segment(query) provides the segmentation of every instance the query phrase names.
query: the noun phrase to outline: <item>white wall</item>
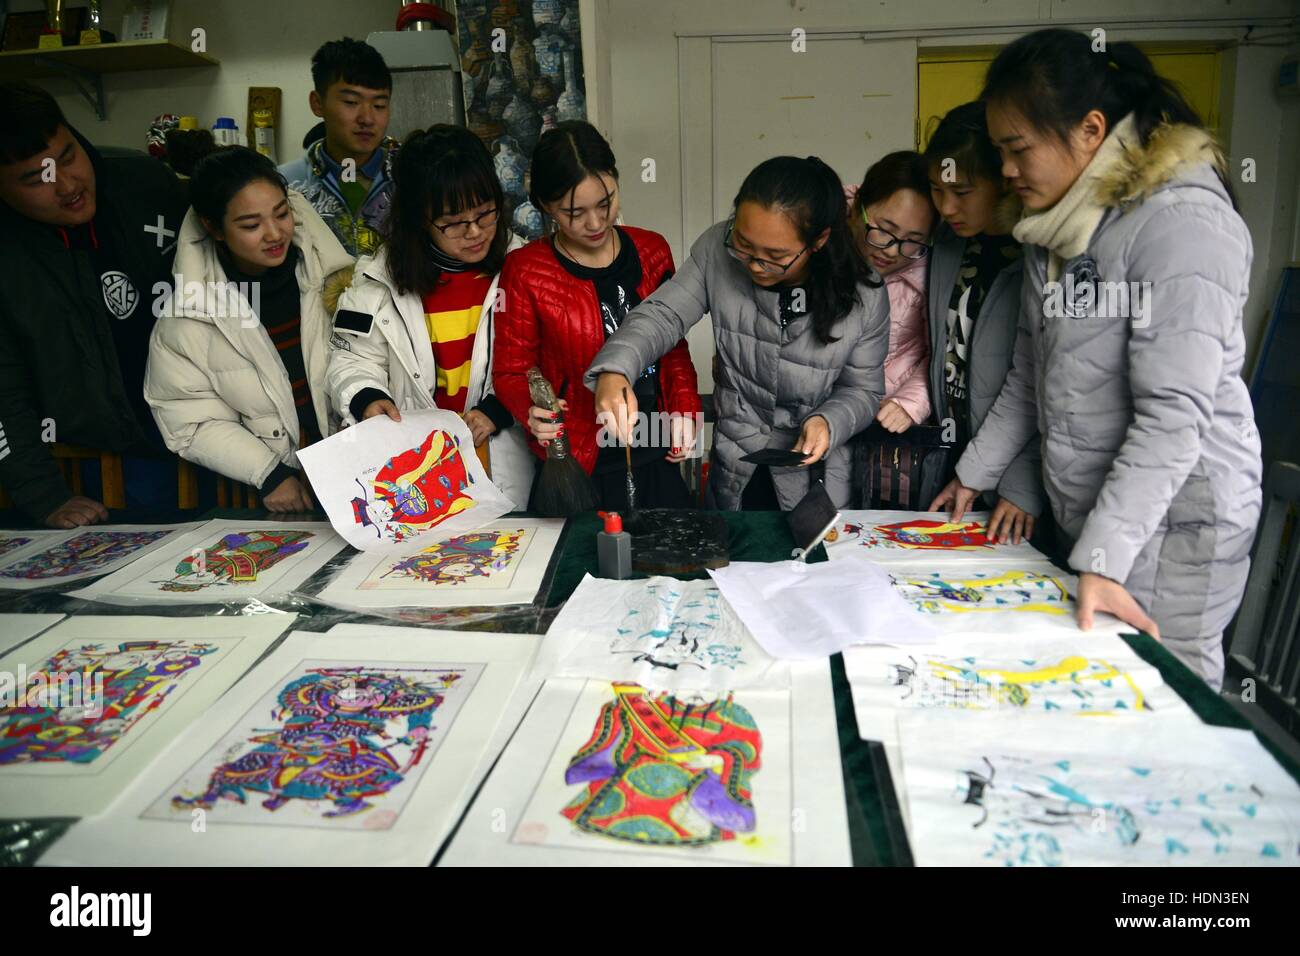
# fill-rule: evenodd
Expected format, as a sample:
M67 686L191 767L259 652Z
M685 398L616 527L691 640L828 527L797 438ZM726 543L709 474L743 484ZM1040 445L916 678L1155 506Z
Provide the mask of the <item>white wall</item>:
M630 174L623 177L623 210L626 221L664 233L679 259L686 254L713 186L705 159L712 130L700 128L700 116L708 114L711 98L708 84L711 37L788 35L795 26L808 31L808 57L817 56L817 39L856 33L875 39L915 38L918 46L995 45L1042 26L1105 27L1113 40L1229 40L1244 33L1237 23L1257 22L1256 33L1277 31L1281 19L1296 16L1296 4L1283 0L1151 0L1139 4L1120 0L836 0L594 0L607 8L593 22L594 42L608 52L608 72L602 63L587 71L588 98L609 86L612 114L602 115L600 125L609 133L622 170L636 170L645 156L656 159L657 180L649 184ZM1300 164L1300 99L1279 99L1273 90L1276 68L1289 50L1271 46L1241 46L1226 58L1223 113L1234 169L1246 156L1257 160L1258 178L1254 184L1237 183L1242 209L1256 244L1245 327L1252 354L1275 294L1279 269L1299 250L1297 168ZM692 352L704 380L712 352L707 333L692 337ZM862 149L861 169L886 151L872 143ZM769 155L756 148L754 163Z
M282 162L300 155L302 138L317 121L306 103L311 88L310 59L317 48L328 40L349 36L363 40L371 31L391 29L400 4L391 0L172 0L168 38L188 46L192 28L201 27L206 31L207 52L222 63L216 67L105 75L107 120L101 122L68 79L44 77L36 82L55 94L70 121L94 143L144 149L147 129L154 116L166 112L199 116L200 124L209 127L218 115L232 116L243 130L247 121L247 93L249 86L279 86L282 91L283 128L276 131L278 159ZM103 0L105 27L119 33L125 0ZM44 9L41 0L10 0L10 11ZM70 0L69 6L84 6L84 0Z

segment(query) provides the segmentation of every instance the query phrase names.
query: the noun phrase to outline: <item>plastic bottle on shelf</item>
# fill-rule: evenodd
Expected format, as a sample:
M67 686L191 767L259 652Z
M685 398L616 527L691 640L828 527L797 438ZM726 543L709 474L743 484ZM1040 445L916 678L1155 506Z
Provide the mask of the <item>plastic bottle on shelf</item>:
M240 145L241 141L238 127L233 117L218 117L212 128L214 140L218 146Z

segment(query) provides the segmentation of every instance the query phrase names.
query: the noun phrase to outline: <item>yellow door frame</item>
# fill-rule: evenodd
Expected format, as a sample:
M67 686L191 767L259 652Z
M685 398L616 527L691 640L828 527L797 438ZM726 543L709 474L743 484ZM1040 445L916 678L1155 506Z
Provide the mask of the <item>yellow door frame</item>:
M1200 55L1211 54L1209 84L1211 92L1208 110L1203 103L1194 103L1209 128L1216 131L1220 128L1223 89L1223 44L1208 42L1151 42L1137 44L1147 55L1157 57L1157 68L1162 58L1179 55ZM915 140L917 150L923 149L929 131L922 128L927 74L927 67L936 64L956 64L963 63L988 65L1002 46L953 46L955 47L927 48L917 54L917 104L915 122Z

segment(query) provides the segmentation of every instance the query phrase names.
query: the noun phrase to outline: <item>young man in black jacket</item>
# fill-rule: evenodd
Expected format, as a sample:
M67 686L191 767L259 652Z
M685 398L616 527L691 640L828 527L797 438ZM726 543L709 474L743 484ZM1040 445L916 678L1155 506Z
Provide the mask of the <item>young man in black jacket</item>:
M176 237L186 208L180 184L165 166L144 154L118 150L114 156L102 155L68 125L53 97L36 86L20 82L0 83L0 486L30 517L54 527L71 528L107 519L102 502L72 494L51 454L52 441L123 454L129 505L172 505L176 499L164 500L141 499L139 492L151 483L160 488L165 452L143 395L143 378L154 315L154 284L169 282Z

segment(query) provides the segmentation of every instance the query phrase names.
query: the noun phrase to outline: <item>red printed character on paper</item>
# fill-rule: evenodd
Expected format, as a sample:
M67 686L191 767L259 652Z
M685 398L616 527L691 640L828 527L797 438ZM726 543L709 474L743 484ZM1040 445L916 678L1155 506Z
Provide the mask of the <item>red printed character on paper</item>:
M928 519L914 519L896 523L875 526L863 545L870 547L895 547L912 550L950 550L963 551L994 550L987 538L987 527L981 522L975 521L955 523Z
M354 521L365 527L373 527L378 537L398 543L430 529L452 516L473 507L476 503L468 491L473 481L456 438L445 430L437 429L430 433L419 447L408 450L388 460L369 482L360 482L365 496L352 499Z

